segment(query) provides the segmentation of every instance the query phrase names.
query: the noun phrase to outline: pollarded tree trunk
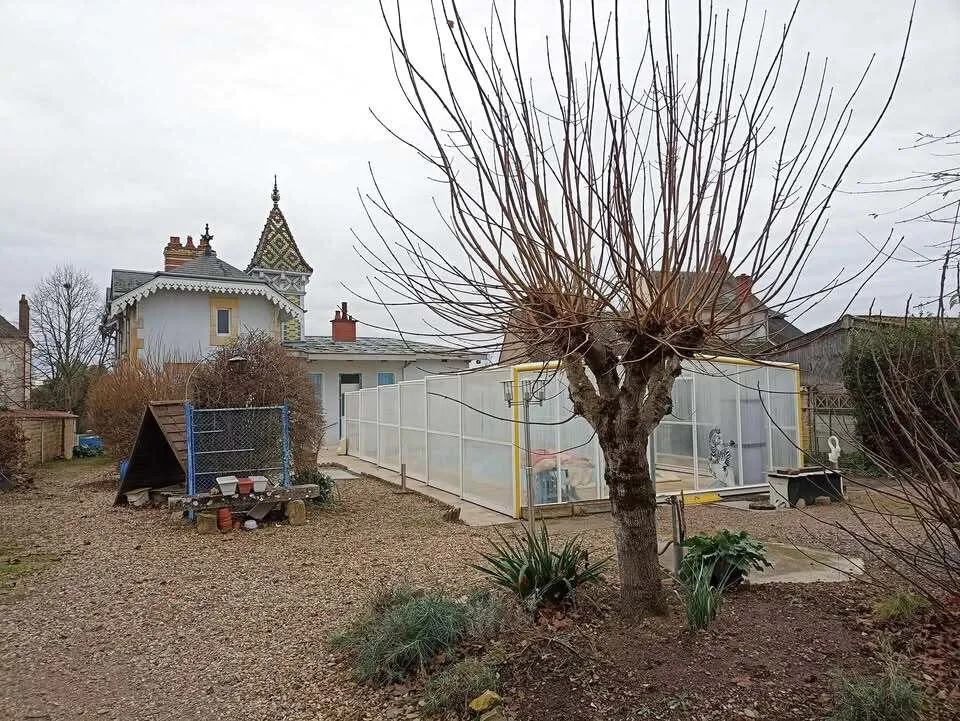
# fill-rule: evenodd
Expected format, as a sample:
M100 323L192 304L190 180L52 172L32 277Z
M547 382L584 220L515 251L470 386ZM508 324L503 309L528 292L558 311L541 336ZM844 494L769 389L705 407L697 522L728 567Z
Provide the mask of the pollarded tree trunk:
M665 593L661 581L661 572L657 551L656 495L646 453L648 435L640 431L631 439L609 439L602 444L606 466L605 477L609 490L615 527L615 537L622 589L621 596L624 612L629 615L639 615L645 612L660 614L666 611Z

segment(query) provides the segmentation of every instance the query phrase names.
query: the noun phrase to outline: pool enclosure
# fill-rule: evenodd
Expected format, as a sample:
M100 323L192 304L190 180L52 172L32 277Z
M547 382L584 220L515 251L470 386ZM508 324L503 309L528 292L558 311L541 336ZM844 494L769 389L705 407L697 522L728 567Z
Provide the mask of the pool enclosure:
M345 420L348 454L398 472L405 463L407 475L479 505L517 517L526 503L526 454L523 404L508 405L507 398L519 399L523 388L535 388L542 401L529 404L531 463L536 504L543 505L601 500L608 496L603 479L603 456L589 422L573 413L564 376L555 363L540 363L438 376L345 393ZM794 364L762 364L733 358L700 358L686 362L673 388L673 408L655 432L649 451L658 493L714 491L724 493L765 485L769 469L800 466L799 370Z

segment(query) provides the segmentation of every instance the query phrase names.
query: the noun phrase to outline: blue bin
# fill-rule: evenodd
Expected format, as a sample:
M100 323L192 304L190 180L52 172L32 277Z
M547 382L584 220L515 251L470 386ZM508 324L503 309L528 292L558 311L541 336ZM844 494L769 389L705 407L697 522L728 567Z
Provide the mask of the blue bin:
M90 434L83 434L77 436L77 443L79 446L91 448L103 448L103 444L102 440L99 436Z
M120 461L119 468L119 476L121 481L125 479L125 477L129 464L129 459L124 459Z

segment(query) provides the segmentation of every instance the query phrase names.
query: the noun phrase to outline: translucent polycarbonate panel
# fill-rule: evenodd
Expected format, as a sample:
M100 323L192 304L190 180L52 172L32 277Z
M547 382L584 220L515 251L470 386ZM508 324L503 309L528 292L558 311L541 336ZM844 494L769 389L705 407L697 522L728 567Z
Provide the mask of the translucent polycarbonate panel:
M772 467L795 467L801 464L799 447L798 408L799 403L798 386L798 371L790 368L769 368L769 403L771 419L770 431L772 450Z
M460 495L460 440L459 436L444 435L430 432L427 439L429 477L428 484L455 494Z
M426 379L427 407L427 426L429 430L451 433L460 433L460 417L461 407L459 390L460 380L456 375L448 377L430 377Z
M378 401L378 388L372 388L359 391L360 399L360 420L373 421L377 421Z
M544 400L540 403L531 403L529 407L530 459L536 504L562 503L564 482L558 460L561 450L558 421L560 416L560 384L554 373L550 371L545 373L529 372L520 374L522 394L524 381L535 383L542 388L541 394ZM526 430L523 425L523 411L521 407L520 447L521 451L521 463L524 468L521 495L526 503Z
M740 434L739 445L742 477L740 485L762 484L767 482L766 475L769 465L770 454L768 402L769 381L766 367L744 366L737 366L731 380L740 387L740 403L739 412Z
M463 496L467 499L493 509L512 515L514 511L514 462L512 446L465 439L463 443Z
M559 462L562 481L561 494L561 501L593 500L599 497L599 477L597 463L598 447L593 429L583 417L574 414L568 388L564 378L558 378L559 390L560 424L557 428L559 439L558 445L560 450Z
M359 421L348 419L345 424L346 428L347 447L349 455L358 456L359 454Z
M692 422L693 404L693 387L692 377L688 376L681 376L675 380L671 395L672 399L672 408L671 412L664 420L671 421Z
M696 433L697 439L698 467L697 487L702 489L731 487L739 484L739 473L740 461L737 440L739 436L738 419L738 387L728 374L730 365L702 362L691 363L691 370L695 373Z
M360 399L358 390L353 392L344 393L344 402L345 418L353 420L359 420L359 409Z
M401 405L401 425L410 428L425 428L425 380L400 383Z
M409 477L426 482L427 478L425 435L423 430L415 430L401 429L400 436L402 442L401 453L401 462L406 464L406 471Z
M378 427L376 423L361 421L359 425L359 458L375 463L377 462L378 442Z
M396 425L399 423L399 387L395 385L377 386L379 409L379 422L383 424Z
M656 465L670 466L674 467L678 466L692 470L693 462L693 433L691 424L683 423L670 423L662 422L655 431L656 453Z
M392 426L380 425L379 430L379 465L399 472L400 465L399 428Z
M462 401L463 433L465 437L509 443L513 443L513 410L504 400L503 382L512 382L512 371L508 369L499 369L492 371L484 371L462 375Z

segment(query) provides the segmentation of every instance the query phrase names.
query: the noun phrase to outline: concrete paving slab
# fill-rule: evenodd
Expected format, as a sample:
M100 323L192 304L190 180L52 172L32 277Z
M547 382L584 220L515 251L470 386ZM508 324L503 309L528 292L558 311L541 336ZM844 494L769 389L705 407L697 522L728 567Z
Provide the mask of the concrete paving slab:
M333 467L329 467L321 470L333 480L341 480L354 479L358 477L358 475L348 470Z
M842 582L863 574L864 562L859 558L842 556L831 551L776 543L765 543L770 561L774 567L760 572L752 571L749 577L750 584L787 583Z

